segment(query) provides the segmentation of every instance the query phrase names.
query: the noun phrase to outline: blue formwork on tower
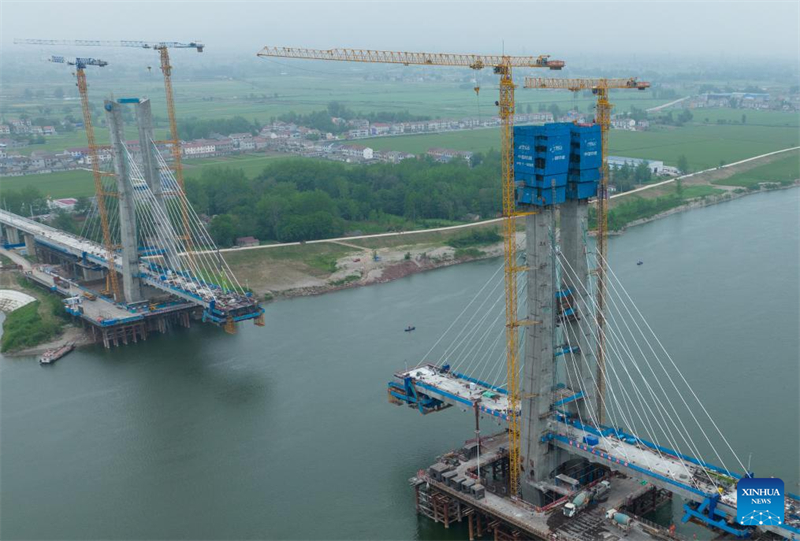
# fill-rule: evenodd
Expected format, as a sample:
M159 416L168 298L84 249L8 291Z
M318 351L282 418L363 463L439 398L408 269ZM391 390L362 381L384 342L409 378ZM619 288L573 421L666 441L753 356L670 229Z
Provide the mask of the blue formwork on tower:
M600 126L596 124L590 125L572 125L570 132L571 139L570 162L570 169L587 169L598 168L602 165L601 136Z
M598 191L598 184L601 178L602 158L602 135L599 124L587 125L572 124L570 128L570 157L566 198L572 200L585 200L596 196Z
M569 123L551 123L540 126L522 126L514 128L514 171L521 174L549 176L567 173L569 167L570 145L570 138Z
M532 188L518 183L516 190L516 201L517 205L522 205L545 206L563 204L566 200L567 190L567 186L547 188Z

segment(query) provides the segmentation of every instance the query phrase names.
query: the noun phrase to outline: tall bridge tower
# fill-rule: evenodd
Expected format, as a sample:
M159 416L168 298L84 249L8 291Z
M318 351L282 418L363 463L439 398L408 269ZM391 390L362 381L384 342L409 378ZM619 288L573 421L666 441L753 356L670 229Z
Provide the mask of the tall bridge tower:
M592 417L590 396L596 364L590 353L593 349L578 327L579 318L592 316L580 313L577 300L586 298L590 289L586 241L588 236L588 198L596 195L600 163L600 127L561 123L516 128L514 133L516 194L518 208L525 213L527 271L527 316L525 320L526 334L522 382L522 420L520 494L525 500L537 505L543 504L544 485L570 457L566 452L550 444L546 435L553 430L552 407L560 402L586 419ZM569 371L573 388L557 388L557 381L563 381L564 371ZM558 359L565 358L567 352L574 361L573 366L559 366ZM563 258L563 265L559 265L558 258Z
M133 303L143 299L142 288L139 273L137 226L133 188L130 165L126 157L124 126L121 105L115 101L105 100L104 107L106 113L114 159L114 166L116 181L118 203L120 236L122 252L123 295L126 303Z

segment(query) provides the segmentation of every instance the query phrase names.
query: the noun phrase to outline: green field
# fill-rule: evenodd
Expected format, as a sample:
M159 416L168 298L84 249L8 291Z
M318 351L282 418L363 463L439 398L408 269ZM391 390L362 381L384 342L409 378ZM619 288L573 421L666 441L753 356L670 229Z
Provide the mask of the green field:
M496 78L487 73L477 78L483 89L478 99L474 92L470 72L466 72L462 82L437 80L426 74L424 81L398 81L364 80L365 71L358 67L337 70L332 77L330 69L313 73L309 63L294 62L291 66L277 70L271 61L256 63L246 78L186 79L186 70L194 60L185 57L179 61L175 59L173 83L178 118L214 119L239 115L249 120L256 119L266 123L271 117L291 111L302 113L323 109L331 101L341 101L358 112L404 111L436 118L458 118L466 116L490 116L496 114ZM10 119L25 113L33 117L42 115L46 107L55 116L70 114L77 118L81 117L80 104L68 70L51 68L41 79L4 84L4 95L9 96L0 107L0 115ZM90 83L90 100L100 108L103 99L113 94L118 95L148 96L152 101L154 115L166 119L166 110L162 78L157 70L146 72L147 56L141 58L141 72L134 77L109 70L94 70L88 76ZM530 104L534 110L541 104L557 104L563 109L577 106L586 113L594 106L594 100L589 93L573 94L569 92L520 89L516 96L517 108L521 112ZM662 104L670 100L656 100L648 93L621 92L611 92L616 111L627 111L632 106L647 108ZM26 100L21 98L26 88L44 91L46 98ZM55 99L52 92L61 87L66 99ZM403 68L391 67L382 72L388 75L402 72Z
M0 195L6 190L18 190L26 186L35 186L43 195L55 198L90 196L94 195L94 186L92 174L89 170L74 170L47 174L40 174L0 178ZM270 161L277 159L290 159L284 156L268 155L242 155L222 158L191 160L184 162L184 177L198 176L204 167L227 166L241 168L249 178L253 178L259 174Z
M703 125L694 124L678 128L665 128L642 132L612 130L610 134L609 154L620 156L661 160L670 165L676 165L679 156L685 155L692 170L700 170L718 166L722 162L728 163L776 150L800 145L800 134L796 128L779 126L733 125ZM390 149L421 154L433 147L455 148L459 150L482 151L499 148L499 131L492 128L451 133L377 138L361 142L379 150ZM797 116L787 115L789 121L796 122Z
M738 173L726 179L713 182L713 184L731 186L752 187L761 182L775 182L788 183L800 179L800 159L795 152L781 159L754 168L744 172Z
M27 186L32 186L38 189L42 195L56 199L70 197L93 196L95 191L92 173L86 170L75 170L46 174L28 175L16 177L0 177L0 196L6 191L17 190Z

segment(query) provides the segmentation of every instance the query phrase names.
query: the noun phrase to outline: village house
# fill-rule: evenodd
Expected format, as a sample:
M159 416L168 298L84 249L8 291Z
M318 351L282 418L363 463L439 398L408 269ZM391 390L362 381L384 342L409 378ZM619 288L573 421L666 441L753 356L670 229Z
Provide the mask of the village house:
M260 241L256 238L251 236L242 237L236 238L235 243L237 247L241 247L258 246Z
M386 123L373 123L370 127L370 131L371 135L378 136L385 135L390 133L391 128L390 124Z
M366 160L372 160L374 156L374 153L373 149L362 145L343 145L342 150L343 154L348 157Z
M427 154L435 159L435 160L446 163L457 157L463 158L470 164L473 154L471 151L463 151L451 149L439 148L432 148L428 150Z
M186 143L182 146L182 151L185 157L189 158L196 157L205 157L214 155L216 151L216 146L213 141L203 140L199 140Z
M364 138L369 137L370 133L368 128L361 128L348 131L348 139Z

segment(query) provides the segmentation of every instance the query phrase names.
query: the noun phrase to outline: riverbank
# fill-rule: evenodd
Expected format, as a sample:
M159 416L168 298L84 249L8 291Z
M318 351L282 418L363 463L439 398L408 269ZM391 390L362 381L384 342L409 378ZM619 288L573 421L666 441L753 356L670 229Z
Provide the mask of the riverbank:
M291 247L245 253L227 253L226 257L237 275L265 301L316 295L388 282L419 273L473 261L498 257L504 252L502 242L465 249L457 249L450 245L457 236L441 233L436 235L404 236L370 240L338 241L310 246ZM660 198L671 197L666 210L659 210L654 205L652 214L627 221L609 235L620 235L630 228L655 221L679 213L735 200L753 194L798 187L800 180L791 184L765 183L756 188L720 189L694 197L678 198L673 194L662 194ZM319 262L321 257L325 266L304 264L304 260ZM524 232L518 232L518 243L524 242ZM690 195L695 188L690 186L685 188ZM485 227L497 229L497 223Z
M69 343L79 346L91 343L91 337L81 328L71 324L67 315L64 311L60 297L30 283L16 269L5 266L0 272L0 284L3 288L21 292L32 297L36 300L9 312L3 320L2 354L7 357L20 357L37 356L49 349L57 348Z

